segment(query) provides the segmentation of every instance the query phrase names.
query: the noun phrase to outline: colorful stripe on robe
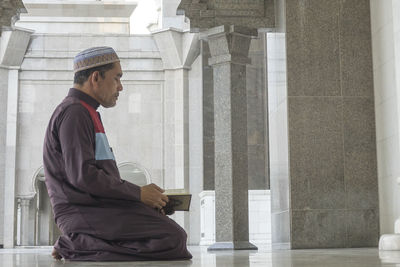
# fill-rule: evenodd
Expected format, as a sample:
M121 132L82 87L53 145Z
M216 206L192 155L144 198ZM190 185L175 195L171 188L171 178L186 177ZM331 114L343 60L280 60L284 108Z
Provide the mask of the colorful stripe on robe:
M111 149L109 145L107 137L105 134L104 128L98 114L94 108L85 102L81 100L81 104L88 110L93 122L94 126L96 139L95 144L96 144L95 153L95 159L98 160L114 160L115 162L115 158Z

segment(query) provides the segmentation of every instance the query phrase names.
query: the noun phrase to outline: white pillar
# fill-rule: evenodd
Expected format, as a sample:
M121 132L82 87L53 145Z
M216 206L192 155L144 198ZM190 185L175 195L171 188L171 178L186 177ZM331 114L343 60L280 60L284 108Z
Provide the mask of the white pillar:
M21 212L21 227L20 231L21 235L21 246L25 246L29 245L29 226L30 220L29 222L30 203L32 199L33 198L19 198L20 202Z
M19 70L21 65L33 31L20 28L3 28L0 43L0 65L8 69L7 105L6 127L5 162L4 185L4 194L0 194L0 198L4 196L4 223L3 228L4 234L3 239L5 248L11 248L15 245L16 237L16 176L16 156L17 134L18 95L19 87Z
M193 62L199 54L199 43L197 34L171 28L157 31L152 33L158 46L163 63L165 81L164 82L164 136L164 187L167 189L182 189L189 190L189 143L188 139L189 133L189 114L188 105L189 101L188 96L189 83L188 78L188 71ZM189 228L189 214L185 212L178 212L172 216L187 232Z
M18 86L19 68L10 68L8 78L7 122L6 137L5 178L4 189L4 248L13 248L16 242L15 238L16 236L16 206L15 191L16 155L17 125L18 101Z

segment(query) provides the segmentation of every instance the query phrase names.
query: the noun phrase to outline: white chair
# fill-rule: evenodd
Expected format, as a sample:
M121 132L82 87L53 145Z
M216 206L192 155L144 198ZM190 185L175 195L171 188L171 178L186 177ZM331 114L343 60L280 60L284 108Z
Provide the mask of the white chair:
M151 183L151 178L149 172L144 167L137 163L129 162L122 162L117 165L122 179L130 182L139 186L143 186Z

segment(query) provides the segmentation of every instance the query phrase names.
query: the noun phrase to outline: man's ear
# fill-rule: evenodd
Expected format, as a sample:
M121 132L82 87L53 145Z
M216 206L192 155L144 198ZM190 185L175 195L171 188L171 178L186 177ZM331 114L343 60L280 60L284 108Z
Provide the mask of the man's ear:
M92 77L92 82L97 82L99 78L99 73L100 72L97 71L93 72Z

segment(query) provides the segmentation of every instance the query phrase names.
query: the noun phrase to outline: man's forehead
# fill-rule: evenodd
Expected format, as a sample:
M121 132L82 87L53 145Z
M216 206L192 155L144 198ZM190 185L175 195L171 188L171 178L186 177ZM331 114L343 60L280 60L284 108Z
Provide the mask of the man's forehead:
M116 62L115 64L114 62L114 66L112 70L115 75L119 77L122 77L123 74L120 63L119 62Z

